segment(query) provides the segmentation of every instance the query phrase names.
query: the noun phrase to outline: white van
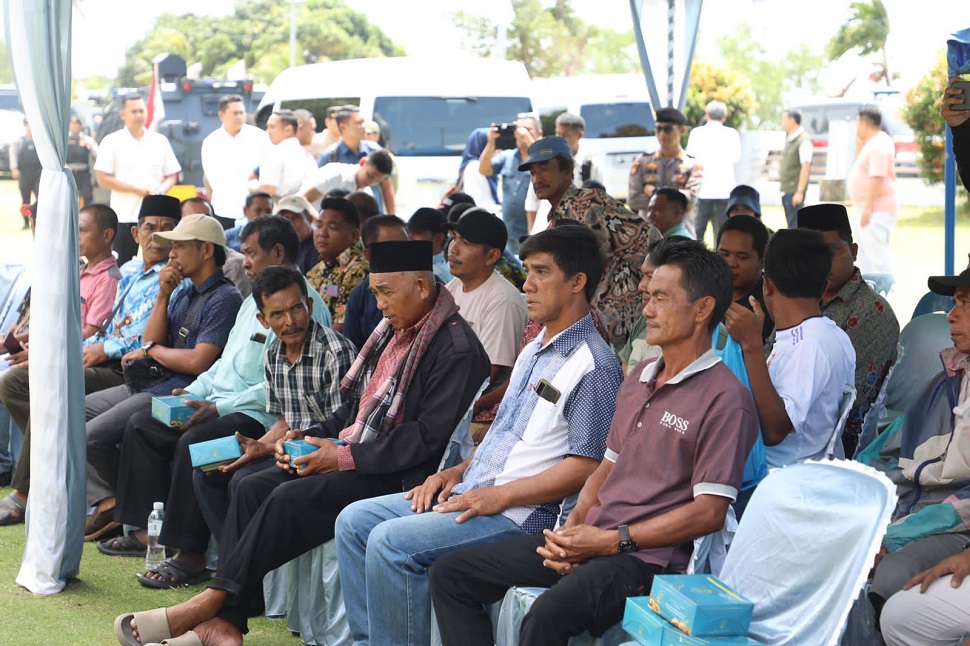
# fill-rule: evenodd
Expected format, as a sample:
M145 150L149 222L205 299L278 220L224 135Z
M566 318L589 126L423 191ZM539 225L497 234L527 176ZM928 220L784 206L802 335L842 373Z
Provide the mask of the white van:
M536 79L532 81L533 102L542 122L544 135L555 134L554 119L564 111L580 115L585 121L584 147L593 153L595 162L602 171L608 193L618 199L626 200L629 174L633 162L644 152L655 150L658 146L654 133L655 124L644 77L639 74L610 74Z
M436 58L412 57L373 58L338 61L289 68L280 73L267 90L257 111L257 122L264 122L271 110L306 108L315 115L319 129L323 128L325 111L333 105L357 104L365 118L375 120L381 127L383 144L396 158L398 181L396 199L398 215L406 219L420 206L437 206L446 190L456 182L462 153L472 130L489 124L514 121L519 113L531 111L529 77L521 62L477 58L471 54Z

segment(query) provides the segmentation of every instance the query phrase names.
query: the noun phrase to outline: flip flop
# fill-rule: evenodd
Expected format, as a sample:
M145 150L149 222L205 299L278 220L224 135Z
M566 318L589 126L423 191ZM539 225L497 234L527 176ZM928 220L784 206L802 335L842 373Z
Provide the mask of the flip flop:
M196 632L190 630L184 634L176 638L168 639L156 644L147 644L144 646L205 646Z
M112 556L135 557L145 557L147 549L135 536L135 529L122 536L101 541L97 545L98 551L106 555Z
M171 638L171 633L167 617L167 608L158 608L153 610L119 615L116 619L114 625L114 632L121 646L141 646L145 644L161 642ZM137 623L139 635L147 641L142 642L135 638L131 624L132 619Z
M25 520L26 506L12 493L0 500L0 526L13 525L23 523Z
M165 579L159 580L143 575L137 575L138 581L145 587L156 589L171 589L187 587L203 583L211 579L211 573L204 567L199 570L193 571L188 569L173 558L165 560L163 564L150 570L149 572L164 575Z

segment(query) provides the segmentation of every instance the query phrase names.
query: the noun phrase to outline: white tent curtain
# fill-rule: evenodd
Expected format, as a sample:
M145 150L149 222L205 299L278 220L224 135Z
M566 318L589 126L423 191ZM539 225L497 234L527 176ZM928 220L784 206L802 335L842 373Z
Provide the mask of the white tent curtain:
M83 371L81 355L77 191L71 172L64 170L70 109L72 3L68 0L3 0L6 40L17 86L43 168L40 184L34 255L30 341L31 440L31 483L27 513L27 544L16 583L39 595L59 593L68 579L78 575L82 550L85 507L85 451Z

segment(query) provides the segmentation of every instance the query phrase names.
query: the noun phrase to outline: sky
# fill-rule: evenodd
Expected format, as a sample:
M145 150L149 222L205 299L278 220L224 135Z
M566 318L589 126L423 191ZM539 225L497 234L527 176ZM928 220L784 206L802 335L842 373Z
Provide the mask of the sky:
M717 58L717 39L732 32L740 22L749 22L771 55L779 55L802 41L815 52L821 54L828 39L845 19L851 0L815 0L797 5L802 9L796 17L792 15L793 0L706 0L703 9L697 55L709 60ZM75 9L73 70L78 79L100 74L112 77L123 62L125 50L149 30L160 13L204 12L209 15L224 15L230 12L236 0L166 0L162 2L138 2L138 11L124 13L124 30L120 29L119 0L82 0ZM498 0L344 0L349 6L365 14L411 55L431 54L437 55L461 49L460 35L451 22L451 13L458 10L479 14L511 12L511 4ZM949 32L970 26L970 0L885 0L893 30L889 41L890 67L902 74L900 86L911 86L933 62L935 53L944 47ZM572 0L576 12L589 23L621 31L633 29L629 0ZM665 25L651 19L645 26L646 39L659 46L665 36ZM645 16L663 16L666 0L643 0ZM844 76L852 73L837 69L829 76ZM847 82L835 77L830 82L833 86Z

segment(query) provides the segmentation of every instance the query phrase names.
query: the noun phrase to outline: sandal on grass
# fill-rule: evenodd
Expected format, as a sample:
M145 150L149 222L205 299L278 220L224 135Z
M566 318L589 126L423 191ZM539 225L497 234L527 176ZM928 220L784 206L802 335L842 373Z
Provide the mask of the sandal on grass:
M116 619L114 625L115 636L122 646L139 646L146 644L163 641L171 638L171 633L168 621L166 608L158 608L153 610L119 615ZM142 641L135 638L131 624L132 619L136 622L139 635Z
M196 632L190 630L184 634L176 638L166 639L157 644L148 644L145 646L205 646Z
M122 536L104 540L97 543L97 547L98 551L106 555L113 556L138 557L145 557L148 548L138 540L135 535L135 529Z
M168 589L188 587L206 582L211 578L211 573L204 567L198 570L189 570L183 563L171 558L165 560L163 564L152 569L144 575L139 575L137 578L141 584L148 588L161 589ZM160 574L165 578L159 579L149 577L148 573Z
M12 493L0 500L0 526L13 525L23 523L25 519L26 506Z
M111 509L95 512L86 523L84 541L95 541L112 537L120 534L123 527L122 523L113 520L114 514L114 506Z

